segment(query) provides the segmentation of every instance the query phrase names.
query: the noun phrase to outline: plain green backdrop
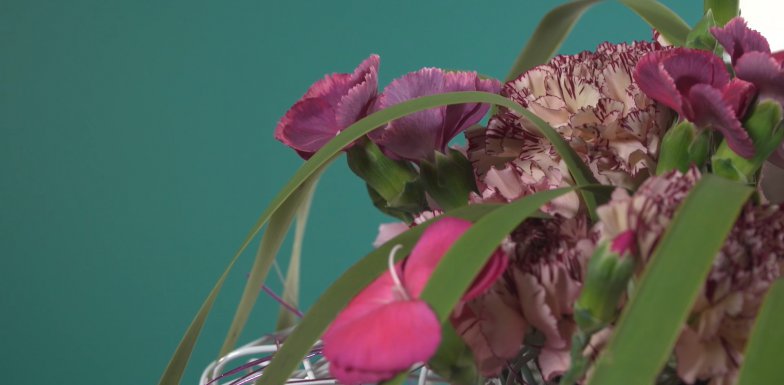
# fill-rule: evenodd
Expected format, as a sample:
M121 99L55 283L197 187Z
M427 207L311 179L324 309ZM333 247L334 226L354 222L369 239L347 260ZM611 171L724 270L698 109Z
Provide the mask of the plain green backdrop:
M301 162L293 152L271 138L276 121L313 81L330 72L348 72L372 52L382 56L381 83L424 66L474 70L502 78L543 14L561 1L247 1L68 1L0 0L0 319L0 382L7 384L155 384L187 325L259 213ZM389 220L374 211L360 183L340 160L321 178L304 247L302 302L306 308L338 274L370 250L378 223ZM594 6L562 47L565 54L593 48L600 42L650 38L650 29L632 13L612 1ZM247 252L229 280L207 324L183 383L195 384L202 368L216 355L238 299L252 256ZM274 303L262 295L242 342L272 329L277 311ZM665 1L692 24L701 14L701 0Z

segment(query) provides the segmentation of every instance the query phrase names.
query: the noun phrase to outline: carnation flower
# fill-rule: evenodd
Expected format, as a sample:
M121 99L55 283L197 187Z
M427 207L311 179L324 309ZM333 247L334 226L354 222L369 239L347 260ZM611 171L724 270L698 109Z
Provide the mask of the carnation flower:
M372 104L376 97L378 86L377 74L380 61L378 55L372 55L357 66L353 73L338 73L327 75L312 85L303 97L288 110L275 129L275 138L296 151L302 158L307 159L348 126L367 115Z
M595 245L588 228L587 219L583 217L569 218L557 216L551 220L529 219L514 231L504 247L510 257L510 266L495 286L485 295L467 304L468 309L456 312L453 321L474 353L484 376L498 375L505 361L514 357L522 346L525 334L535 329L544 335L544 342L540 349L538 361L544 376L549 380L569 369L569 352L572 333L576 327L573 317L573 307L582 285L585 267ZM498 338L499 333L505 334L505 338Z
M559 132L588 166L601 183L633 188L654 172L660 139L672 120L672 111L658 104L641 92L632 77L632 72L639 59L645 54L663 49L658 43L637 42L630 44L601 44L595 52L583 52L577 55L556 57L549 63L530 70L504 86L502 93L543 119ZM469 158L474 163L482 200L510 201L535 192L564 186L573 182L566 167L550 142L540 134L533 124L512 111L504 110L492 118L486 130L469 132ZM550 206L547 210L573 215L578 203L576 194L571 194Z
M435 151L446 152L449 141L483 118L489 108L489 104L459 104L443 106L414 113L391 122L382 128L372 132L369 136L389 157L419 162L433 159ZM443 93L462 91L480 91L497 93L501 85L496 79L482 79L475 72L455 71L446 71L435 68L424 68L418 71L409 73L394 80L385 88L374 109L381 110L414 98Z
M711 271L684 327L675 349L678 375L689 384L699 379L709 381L711 385L731 383L742 361L742 352L763 297L771 283L780 276L779 265L784 259L784 207L766 204L756 205L749 203L745 207L722 248L715 258ZM641 259L647 261L672 218L677 208L701 176L695 167L684 173L675 171L659 177L653 177L646 181L633 196L619 189L614 195L612 201L598 210L601 221L597 228L602 238L609 239L622 232L632 230L636 235Z

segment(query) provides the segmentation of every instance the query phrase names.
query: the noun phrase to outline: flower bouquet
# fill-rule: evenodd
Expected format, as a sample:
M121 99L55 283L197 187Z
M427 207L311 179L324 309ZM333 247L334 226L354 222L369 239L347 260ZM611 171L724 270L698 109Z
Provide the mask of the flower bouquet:
M784 384L783 350L784 284L779 280L784 254L784 213L781 170L784 166L782 107L784 103L784 53L772 53L766 39L740 18L737 1L705 1L705 16L692 29L664 5L652 0L621 0L655 29L651 41L599 45L594 51L551 57L578 18L595 0L578 0L560 6L545 17L504 82L468 72L426 68L399 77L379 91L379 56L371 55L349 73L330 74L315 83L281 119L274 136L307 160L264 212L231 264L266 223L265 234L219 360L207 369L202 384L287 383L398 384L413 378L420 383L564 385ZM288 228L295 219L301 224L321 170L344 153L352 171L366 183L370 203L398 221L381 225L374 251L360 260L330 287L303 317L284 297L271 293L283 306L278 332L235 351L235 344ZM161 384L177 384L208 312L232 265L228 267L192 323L161 380ZM232 369L227 362L245 354L262 355ZM467 146L452 145L459 135L465 135ZM294 276L285 289L296 291Z

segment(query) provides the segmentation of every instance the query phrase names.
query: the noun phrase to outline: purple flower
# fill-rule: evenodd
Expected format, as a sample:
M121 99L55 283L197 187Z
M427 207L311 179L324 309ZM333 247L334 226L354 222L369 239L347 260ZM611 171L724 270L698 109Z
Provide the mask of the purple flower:
M445 152L449 141L472 125L480 121L489 108L489 105L476 103L444 106L415 113L391 122L383 128L370 133L371 139L378 144L387 155L394 158L415 161L432 160L435 151ZM493 79L482 79L474 72L449 72L434 68L424 68L418 71L407 74L393 81L385 88L376 105L377 111L417 97L457 91L482 91L496 93L500 90L500 83Z
M773 99L784 105L784 67L782 67L782 53L772 54L767 40L758 32L749 28L743 18L739 17L732 19L724 28L712 28L711 32L730 55L737 77L753 84L759 89L760 97Z
M703 128L709 127L719 130L725 137L731 149L740 155L748 158L753 156L755 151L752 141L740 122L755 94L755 88L751 83L738 79L730 79L730 75L721 59L709 52L684 48L678 48L670 50L651 53L641 59L636 68L634 76L642 91L654 99L668 106L677 112L684 118Z
M342 73L330 74L313 84L302 98L292 106L280 121L275 130L275 138L295 150L305 159L309 158L329 141L347 127L367 115L373 102L376 98L378 86L377 75L379 60L378 55L372 55L365 60L350 74Z

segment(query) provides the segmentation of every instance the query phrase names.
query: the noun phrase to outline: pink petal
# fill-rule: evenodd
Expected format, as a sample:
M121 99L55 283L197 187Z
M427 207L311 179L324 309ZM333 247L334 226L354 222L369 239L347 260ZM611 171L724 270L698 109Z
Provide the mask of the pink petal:
M393 121L381 130L374 131L370 136L388 155L395 158L416 161L432 159L434 151L445 151L450 140L470 126L481 120L490 106L480 104L445 106L421 111ZM375 109L383 109L419 97L457 91L477 91L498 92L501 84L494 80L481 80L475 73L463 72L447 72L434 68L424 68L394 80L385 88Z
M275 138L297 151L306 160L349 125L366 115L370 105L377 95L377 71L379 60L378 56L372 55L362 62L352 74L334 74L328 75L313 84L305 94L282 118L275 130Z
M340 129L336 120L329 101L323 98L309 98L298 101L282 118L275 130L275 138L290 147L298 151L303 158L307 159L315 153L337 134Z
M341 98L339 103L336 108L336 119L341 130L356 122L368 114L372 104L376 98L378 90L378 76L377 72L378 62L378 56L374 55L358 66L354 76L362 76L354 86Z
M760 96L770 98L784 104L784 71L774 57L768 54L757 52L753 52L743 55L737 62L735 66L736 75L739 78L752 83L760 90Z
M355 324L356 321L377 310L383 306L403 299L401 294L397 290L395 283L390 272L387 271L369 285L354 298L349 303L338 315L329 327L325 333L325 338L335 330L339 329L347 325ZM399 263L395 266L398 271L398 277L401 272L400 268L403 263Z
M650 97L683 115L683 99L677 88L674 80L667 72L662 62L663 58L668 54L667 51L649 53L638 62L633 75L641 90Z
M396 120L388 124L386 128L374 131L370 136L384 150L391 156L399 158L415 160L431 158L433 152L439 145L439 134L437 130L442 124L446 108L441 107L418 112ZM444 86L444 73L440 69L432 68L424 68L418 71L407 74L392 81L384 90L379 99L377 109L384 109L417 97L442 93Z
M530 324L545 335L547 345L559 349L565 347L567 342L561 337L558 325L558 320L559 314L554 314L551 308L547 303L547 293L545 289L533 275L516 270L514 273L516 287L523 315Z
M724 28L717 27L711 28L711 32L717 40L725 49L730 56L733 64L746 53L751 52L757 52L770 53L770 47L767 40L758 32L749 28L748 27L745 20L741 17L737 17L728 22Z
M409 229L409 227L406 223L402 222L394 222L392 223L384 223L379 226L379 231L377 236L373 243L373 247L377 248L385 243L390 240L401 234Z
M684 95L688 94L690 88L696 84L708 84L716 88L723 88L730 80L730 76L723 61L715 55L706 51L693 49L680 48L667 51L670 54L662 61L665 69L675 82L677 89Z
M443 123L443 130L440 131L439 144L441 150L445 149L451 140L460 133L472 125L480 121L490 108L490 104L460 104L446 106L445 119ZM443 92L476 91L481 91L493 93L499 93L501 85L499 81L494 79L480 79L476 73L468 72L447 72L445 75L445 84Z
M324 347L324 355L330 363L333 376L342 383L349 384L370 383L391 378L394 374L409 369L413 364L429 360L436 351L441 339L441 325L434 313L423 300L403 300L383 305L350 323L333 328L323 337Z
M737 117L742 118L745 114L756 96L756 88L752 83L736 78L730 81L723 91L723 97L731 106Z
M455 311L451 320L456 330L471 350L478 367L483 376L488 377L497 376L506 365L507 361L515 357L521 348L525 334L528 330L528 326L518 310L506 304L501 298L499 293L491 293Z
M564 374L570 365L570 354L568 349L559 349L543 348L538 357L538 361L544 378L548 381L552 380L556 377Z
M463 301L469 301L485 293L505 271L508 265L508 257L503 251L497 250L491 257L472 283L470 287L463 297Z
M781 67L784 67L784 51L779 51L777 52L772 54L773 57Z
M443 217L426 229L415 246L405 263L403 275L403 284L409 294L414 298L418 298L441 259L452 245L458 239L471 227L472 223L461 219L449 217Z
M710 126L720 131L724 136L730 148L738 154L749 159L755 154L755 149L751 139L736 116L731 105L723 99L721 92L707 84L699 84L692 87L689 95L689 99L694 112L694 123L700 126L706 127Z

